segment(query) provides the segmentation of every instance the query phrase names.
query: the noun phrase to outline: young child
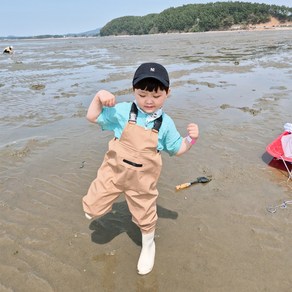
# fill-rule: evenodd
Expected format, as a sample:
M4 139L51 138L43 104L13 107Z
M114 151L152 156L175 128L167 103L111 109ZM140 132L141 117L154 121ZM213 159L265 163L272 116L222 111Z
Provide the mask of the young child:
M121 193L125 193L125 198L132 216L132 221L140 228L142 235L142 248L137 267L139 274L144 275L150 272L154 266L155 252L154 236L157 219L156 203L158 195L157 182L160 175L162 164L160 151L165 151L171 155L181 155L190 149L198 137L199 133L198 126L191 122L187 127L188 136L183 139L178 132L172 119L162 109L163 105L170 93L168 72L162 65L155 63L142 63L135 72L133 80L133 91L135 99L133 103L123 102L118 104L114 95L104 89L97 92L90 105L87 114L88 120L101 126L102 130L109 130L114 132L114 137L109 143L109 147L102 164L98 170L97 177L91 184L87 194L83 199L83 208L88 219L103 215L111 210L113 203Z
M8 46L10 47L6 47L3 51L3 54L13 54L13 47L12 46Z

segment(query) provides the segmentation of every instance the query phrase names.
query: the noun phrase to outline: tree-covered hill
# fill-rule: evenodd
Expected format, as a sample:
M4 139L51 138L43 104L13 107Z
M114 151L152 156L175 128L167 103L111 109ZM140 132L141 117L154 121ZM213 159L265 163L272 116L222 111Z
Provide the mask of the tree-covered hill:
M228 30L234 25L253 25L268 22L271 17L275 17L281 22L292 21L292 8L284 6L271 5L255 3L239 2L215 2L204 4L191 4L185 5L175 8L170 8L165 10L158 14L149 14L145 16L127 16L114 19L105 25L100 31L100 36L117 35L135 35L159 33L178 32L201 32L215 30Z

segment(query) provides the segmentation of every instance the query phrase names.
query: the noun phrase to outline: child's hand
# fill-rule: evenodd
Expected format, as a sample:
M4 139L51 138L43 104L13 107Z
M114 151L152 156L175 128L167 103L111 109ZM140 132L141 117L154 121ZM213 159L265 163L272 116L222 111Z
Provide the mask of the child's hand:
M100 114L102 110L103 106L112 107L116 104L115 97L113 94L105 90L101 90L97 92L92 101L88 109L86 117L91 122L96 123L96 120Z
M191 138L196 140L197 138L198 140L199 134L199 130L198 125L194 123L190 123L187 127L188 134Z
M184 138L180 148L176 154L176 156L178 156L186 152L191 149L192 146L196 141L199 135L199 132L198 125L194 123L190 123L187 127L188 136Z
M96 95L96 96L99 100L101 102L102 106L112 107L115 106L116 102L116 99L114 95L108 91L104 90L100 90Z

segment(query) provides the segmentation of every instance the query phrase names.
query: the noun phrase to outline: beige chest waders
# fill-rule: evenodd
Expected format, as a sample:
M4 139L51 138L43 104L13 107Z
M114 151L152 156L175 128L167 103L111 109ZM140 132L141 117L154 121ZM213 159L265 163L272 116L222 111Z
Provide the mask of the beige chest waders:
M109 149L106 154L103 162L97 173L97 178L92 182L88 191L87 195L83 197L83 207L85 212L93 216L100 216L110 211L113 203L121 193L124 193L131 213L133 222L137 224L142 232L148 233L154 231L157 219L156 204L158 193L156 186L161 170L162 163L161 154L157 151L158 133L162 120L162 116L155 121L153 129L146 129L136 124L137 108L133 102L129 120L122 134L120 139L113 138L109 143Z

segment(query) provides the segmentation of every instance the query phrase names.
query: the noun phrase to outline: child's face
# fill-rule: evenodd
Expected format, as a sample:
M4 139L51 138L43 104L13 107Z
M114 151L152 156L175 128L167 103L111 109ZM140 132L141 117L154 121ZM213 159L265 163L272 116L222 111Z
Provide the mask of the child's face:
M167 94L166 92L167 91L158 89L156 93L156 91L152 91L152 92L144 90L138 89L134 89L134 95L137 103L140 108L141 109L145 112L149 114L154 112L162 107L170 92L169 90Z

